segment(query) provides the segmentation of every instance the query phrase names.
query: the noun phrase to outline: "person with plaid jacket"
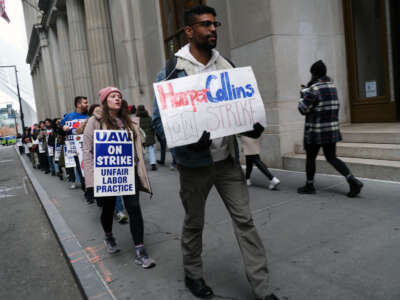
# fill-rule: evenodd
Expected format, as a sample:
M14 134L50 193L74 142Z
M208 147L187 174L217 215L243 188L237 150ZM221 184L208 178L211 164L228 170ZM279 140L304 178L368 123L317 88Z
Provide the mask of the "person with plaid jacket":
M347 179L351 190L347 193L348 197L355 197L360 193L363 186L362 182L354 177L344 162L336 157L336 143L342 140L342 138L339 127L339 103L336 86L333 82L327 75L327 68L321 59L312 65L310 71L312 76L310 81L300 92L301 98L298 104L298 108L301 114L305 116L304 139L304 148L306 152L306 172L307 180L306 184L298 189L298 193L303 194L315 194L316 191L313 183L316 169L316 158L321 147L322 147L325 158L335 169Z

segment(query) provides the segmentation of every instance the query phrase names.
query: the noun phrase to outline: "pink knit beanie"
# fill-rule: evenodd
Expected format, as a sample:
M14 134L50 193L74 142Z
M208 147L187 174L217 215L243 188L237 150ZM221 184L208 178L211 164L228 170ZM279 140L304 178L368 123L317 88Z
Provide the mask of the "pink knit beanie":
M99 91L99 98L101 105L107 99L108 95L112 93L113 92L118 92L121 96L122 98L122 94L121 92L118 88L114 87L105 87Z

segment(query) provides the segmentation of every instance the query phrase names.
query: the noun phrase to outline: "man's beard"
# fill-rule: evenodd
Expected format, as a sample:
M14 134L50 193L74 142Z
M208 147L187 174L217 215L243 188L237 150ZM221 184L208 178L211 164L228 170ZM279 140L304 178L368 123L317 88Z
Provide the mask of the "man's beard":
M208 36L203 39L205 40L203 40L197 44L197 47L201 49L207 50L211 50L215 48L217 44L217 36L214 37L216 38L215 42L210 42L209 38L215 36Z

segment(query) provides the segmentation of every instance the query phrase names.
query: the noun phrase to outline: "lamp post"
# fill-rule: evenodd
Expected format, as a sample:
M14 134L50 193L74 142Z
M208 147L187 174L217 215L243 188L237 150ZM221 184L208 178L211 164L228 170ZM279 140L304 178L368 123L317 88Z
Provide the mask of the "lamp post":
M7 65L3 66L0 66L0 68L14 68L15 74L16 82L18 97L20 108L20 115L22 127L21 131L23 134L25 126L24 121L24 116L22 107L22 103L20 93L18 77L17 72L18 72L17 69L16 65Z

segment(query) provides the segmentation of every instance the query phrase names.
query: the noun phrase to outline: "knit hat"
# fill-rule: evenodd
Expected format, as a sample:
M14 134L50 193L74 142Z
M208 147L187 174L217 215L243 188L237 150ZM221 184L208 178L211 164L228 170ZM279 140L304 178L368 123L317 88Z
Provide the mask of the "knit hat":
M118 88L114 87L105 87L99 91L99 99L101 104L103 104L103 103L112 92L118 92L121 96L122 98L122 94L121 92Z
M313 64L310 69L311 74L316 77L319 78L327 75L327 70L326 66L322 60L319 60Z

